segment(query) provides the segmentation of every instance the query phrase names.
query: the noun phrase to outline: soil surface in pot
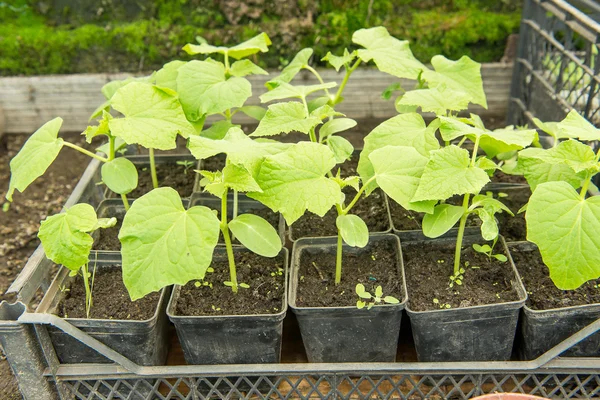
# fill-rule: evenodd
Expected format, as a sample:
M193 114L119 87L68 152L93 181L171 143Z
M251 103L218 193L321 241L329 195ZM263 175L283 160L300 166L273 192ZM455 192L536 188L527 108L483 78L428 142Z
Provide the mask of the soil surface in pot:
M501 171L496 171L491 179L492 183L508 183L523 184L527 184L527 182L524 176L520 175L513 175L507 174Z
M120 251L121 247L121 244L118 238L118 235L121 228L124 217L118 216L116 225L110 228L102 229L98 229L96 232L97 236L94 242L93 247L94 250L112 251Z
M503 203L514 213L514 217L505 212L496 214L497 219L500 231L500 234L504 236L507 242L520 241L526 241L526 226L525 213L518 214L518 211L528 202L531 195L531 191L528 186L523 188L508 190L503 192L509 196L498 199Z
M229 286L225 286L223 282L230 280L228 263L226 258L217 260L213 259L211 266L215 272L207 273L204 281L212 285L212 287L204 285L196 286L196 281L190 282L181 288L179 297L176 304L176 315L195 316L230 315L275 314L280 313L284 304L285 288L285 280L284 261L282 255L272 258L262 257L248 251L234 251L238 283L247 283L249 288L238 287L238 293L234 294Z
M103 267L96 272L93 289L93 303L90 314L91 319L138 320L149 320L155 313L160 296L159 292L152 293L139 300L132 302L122 279L121 267L116 265L111 267ZM70 286L70 289L65 298L58 304L58 315L64 318L86 318L85 307L85 290L82 277L78 276Z
M390 212L393 224L395 230L401 231L414 230L422 230L422 220L426 213L421 213L404 209L400 205L390 198L388 198L388 203L390 208ZM480 225L479 219L473 215L470 215L467 219L467 226L472 227L476 227ZM463 200L462 196L454 196L447 200L446 203L456 205L462 205ZM454 227L458 227L458 224Z
M471 245L464 245L461 254L461 262L463 266L468 263L463 276L462 284L449 288L450 276L453 272L454 244L449 245L432 242L403 243L402 248L408 288L410 310L417 311L436 310L447 304L454 308L509 302L518 300L518 294L511 284L515 277L509 262L501 262L474 251ZM496 253L503 249L499 243L495 247ZM437 304L433 302L437 298Z
M298 276L298 284L296 302L297 307L332 307L355 306L358 299L355 289L358 283L362 283L370 293L374 294L377 286L382 286L383 296L393 296L402 302L404 295L402 278L398 273L398 256L396 247L390 241L375 241L359 251L349 251L344 249L343 257L342 278L339 285L335 285L336 246L332 246L318 251L311 250L302 252Z
M586 282L580 288L573 290L561 290L556 287L550 278L548 269L543 262L540 254L537 248L527 251L511 248L511 255L520 274L526 290L528 294L527 306L532 309L537 310L543 310L583 305L596 303L600 303L600 279Z
M188 197L192 195L196 174L194 170L196 167L196 162L192 161L191 167L187 167L183 165L179 165L174 163L156 163L156 169L158 182L160 187L170 187L176 190L181 197ZM131 199L140 197L153 189L153 186L150 167L136 165L138 172L138 187L126 196Z
M206 170L214 172L217 171L221 171L225 167L226 163L226 157L221 154L219 155L213 156L202 160L201 167L202 170Z

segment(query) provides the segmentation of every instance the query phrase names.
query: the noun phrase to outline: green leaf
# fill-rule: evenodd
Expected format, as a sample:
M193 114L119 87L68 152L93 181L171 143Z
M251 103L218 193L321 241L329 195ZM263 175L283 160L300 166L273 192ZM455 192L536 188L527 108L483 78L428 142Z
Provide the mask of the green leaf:
M588 121L575 110L571 110L564 120L557 124L559 129L563 131L572 138L576 138L583 141L593 141L600 140L600 129L598 129Z
M98 125L94 126L88 126L82 134L86 136L86 142L91 143L93 138L102 135L106 135L110 134L109 121L113 118L107 111L103 111L103 117L98 123Z
M493 254L492 257L493 257L499 261L504 262L505 262L509 259L503 254Z
M362 29L355 32L352 37L353 42L366 48L357 51L358 57L365 62L374 61L379 70L401 78L416 79L422 71L427 69L424 65L415 58L410 49L408 41L401 41L389 35L388 31L383 27L374 27L376 28Z
M187 63L183 61L176 60L165 64L156 74L156 86L168 88L172 90L177 91L177 81L178 71L180 67Z
M308 210L322 217L334 205L341 200L341 189L337 183L325 177L326 173L332 169L336 163L334 155L327 146L310 142L301 142L291 146L285 151L275 155L265 157L256 179L263 191L262 193L249 192L248 196L261 202L276 212L281 212L289 226Z
M117 224L117 220L114 216L110 218L98 218L96 224L92 230L93 231L97 230L98 229L105 229L113 227Z
M136 77L129 77L123 80L116 80L106 83L101 89L102 94L104 95L106 99L110 101L116 92L121 88L133 82L144 83L153 83L155 80L155 75L154 73L148 76ZM107 103L110 104L110 102Z
M533 118L533 121L536 126L543 131L554 138L556 140L560 139L571 138L571 137L568 133L561 129L558 122L543 122L537 118Z
M379 298L383 295L382 287L381 286L377 286L376 290L375 291L375 295L378 299Z
M114 118L109 121L109 126L113 135L122 138L127 144L138 144L144 147L162 150L176 149L176 138L178 134L185 138L195 135L195 131L192 125L187 121L181 106L177 98L155 86L143 83L133 82L117 91L112 99L113 108L123 114L124 118Z
M475 251L479 253L486 254L488 254L492 250L490 246L486 244L485 245L473 244L472 246Z
M515 216L510 209L504 204L500 201L490 196L484 195L477 195L473 197L470 209L473 209L477 207L482 207L489 212L493 214L497 213L501 211L505 211L512 216Z
M469 95L464 92L457 91L447 88L444 84L433 88L410 91L404 94L398 102L399 105L406 106L420 106L423 112L432 112L438 114L446 114L447 110L454 111L460 111L468 108L469 100Z
M497 222L493 213L486 209L482 208L478 208L472 211L478 215L482 223L481 226L481 232L483 239L488 240L494 240L498 237L499 231L498 227Z
M355 120L348 118L338 118L330 120L323 124L319 131L319 136L320 140L321 140L333 134L347 130L353 128L358 124Z
M247 192L249 191L258 192L262 191L260 187L245 167L231 163L223 168L223 183L230 188L242 192Z
M220 222L212 210L203 206L194 206L186 211L177 192L173 188L166 187L155 189L133 202L130 209L126 214L119 235L122 246L123 272L123 279L132 300L136 300L150 293L174 284L185 285L188 281L203 279L207 269L211 265L213 251L218 241Z
M485 133L485 129L473 126L464 122L459 119L453 117L449 117L439 116L440 124L440 131L443 141L451 141L455 139L466 135L469 136L474 137L483 135Z
M358 299L356 305L357 309L363 309L366 305L367 304L363 301L359 300Z
M268 52L268 46L271 45L271 41L267 34L263 32L252 38L233 47L213 46L206 43L203 43L199 45L192 44L188 44L183 47L184 51L191 55L202 54L212 54L216 53L228 56L237 60L238 59L244 58L259 52Z
M260 99L262 103L278 100L293 98L297 98L302 99L313 93L318 91L335 87L337 85L335 82L331 82L320 84L303 86L305 85L296 85L294 86L284 82L282 82L275 88L267 92L260 96Z
M127 143L121 138L116 136L115 141L115 152L117 152L127 146ZM110 142L108 142L96 148L96 152L104 153L107 157L110 151Z
M349 245L349 246L363 248L368 244L369 236L368 228L366 224L359 216L351 214L344 215L338 215L336 221L336 225L345 243Z
M307 66L310 59L314 51L310 48L305 48L298 52L294 58L281 72L279 76L274 79L267 82L266 86L269 90L273 89L278 86L281 82L288 83L297 75L300 70Z
M536 152L537 158L547 163L554 164L565 164L571 167L576 172L588 170L592 173L597 172L597 167L596 156L591 147L576 140L567 140L558 144L557 146L544 151Z
M320 119L316 117L311 117L307 116L305 108L301 103L295 102L287 102L285 103L277 103L269 106L264 118L260 122L256 130L250 136L256 137L277 135L281 133L288 133L292 131L296 131L308 134L311 129L321 123Z
M324 120L326 118L331 118L340 116L344 116L345 115L341 113L332 108L329 104L325 104L311 111L309 106L310 115L308 116L312 117L316 117L320 119L320 120Z
M277 232L271 224L263 218L252 214L241 214L229 222L228 226L240 243L255 253L265 257L274 257L278 255L282 247L281 239Z
M221 120L214 123L208 128L200 133L200 136L209 139L215 140L219 140L223 139L229 130L234 127L238 128L241 126L232 124L229 120Z
M550 271L550 277L559 289L564 290L576 289L588 280L595 279L600 276L600 212L600 197L594 196L584 200L569 184L562 182L550 182L538 185L530 199L526 215L527 229L527 239L538 246L544 262Z
M398 304L400 301L396 298L392 296L385 296L383 299L384 302L390 304Z
M371 162L374 169L374 175L376 182L387 195L407 210L412 210L420 212L433 213L436 201L430 201L414 202L412 199L418 187L421 176L428 162L428 158L422 155L413 147L399 146L386 146L372 152L369 156Z
M374 174L373 166L369 158L370 153L378 149L388 145L393 146L411 146L421 155L428 158L431 150L439 149L440 145L435 135L435 133L439 125L436 118L428 127L420 114L414 113L409 113L396 116L383 122L379 125L365 137L363 149L361 153L357 170L363 182L367 182ZM367 187L367 194L376 188L376 184L372 184Z
M326 96L321 96L308 101L307 106L308 106L308 110L311 114L315 111L327 105L330 99ZM329 106L328 107L332 110L334 111L331 112L337 113ZM322 119L325 117L321 118Z
M422 78L428 82L429 87L434 88L443 85L452 90L466 93L470 102L480 105L487 109L487 103L481 75L481 65L466 56L461 57L458 61L452 61L441 55L436 55L431 59L431 63L436 71L426 70L423 71Z
M355 286L355 290L356 294L360 296L362 294L366 292L365 286L363 284L359 283Z
M424 170L418 188L412 201L433 200L444 200L458 194L467 194L465 193L477 194L490 180L485 170L474 166L470 166L469 154L467 150L452 145L447 147L437 150L431 152L431 157Z
M63 120L60 118L56 118L46 123L35 132L31 136L25 143L17 155L11 160L10 165L11 176L8 191L6 195L6 199L11 202L15 189L22 192L34 181L44 173L56 158L63 145L63 139L58 138L58 133L62 125Z
M246 59L244 60L237 61L232 64L230 70L231 75L237 77L241 77L249 75L268 75L268 72L261 68L257 65L251 61Z
M400 104L403 95L399 95L394 102L394 105L396 110L399 114L408 113L413 113L417 112L419 106L415 105L408 105Z
M101 175L103 183L113 192L119 194L128 194L136 188L138 184L138 173L136 167L129 159L123 157L119 157L103 164L101 170Z
M73 206L62 213L48 217L42 221L38 235L43 245L46 256L53 261L75 271L88 262L88 257L92 247L93 239L88 232L95 228L98 221L93 207L89 204L81 203Z
M195 121L206 115L222 113L229 109L243 106L245 102L252 94L250 81L241 77L226 77L224 64L211 61L201 61L193 60L180 67L177 79L177 84L180 100L188 120Z
M482 157L478 158L475 164L478 167L487 171L493 171L500 168L495 162L486 157L482 156Z
M354 148L352 144L346 139L340 136L330 136L327 140L327 144L330 149L334 153L337 163L342 163L347 160L351 158Z
M534 130L522 130L510 128L505 128L492 131L487 131L480 137L479 147L491 158L495 157L499 154L523 149L531 144L537 137L537 132Z
M433 214L425 214L422 222L423 234L430 238L436 238L443 235L456 225L464 213L463 207L446 204L440 204L436 206L435 205Z
M327 53L326 56L321 59L321 61L328 61L330 65L332 65L338 73L341 67L350 63L355 59L357 55L356 50L351 53L345 48L342 56L338 56L334 55L330 52Z
M240 108L239 107L239 111L248 116L256 120L260 121L265 115L267 111L266 109L260 106L244 106Z

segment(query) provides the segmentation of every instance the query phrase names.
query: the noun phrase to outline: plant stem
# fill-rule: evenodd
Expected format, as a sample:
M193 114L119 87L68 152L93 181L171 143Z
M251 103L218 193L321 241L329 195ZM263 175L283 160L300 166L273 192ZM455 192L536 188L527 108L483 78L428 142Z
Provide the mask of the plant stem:
M124 194L120 194L126 212L129 211L130 206L126 195Z
M115 158L115 138L111 135L109 135L109 149L108 160L111 161Z
M225 72L228 73L229 73L230 70L229 57L227 53L228 52L225 52L224 57Z
M68 147L72 148L82 153L91 157L99 160L103 162L108 162L109 160L108 159L91 152L82 148L81 147L66 141L64 141L63 144Z
M590 175L585 181L580 191L580 197L581 199L585 199L586 194L591 181L592 176L593 175L589 174Z
M238 215L238 192L239 191L235 190L233 192L233 208L232 219L235 219ZM231 239L234 240L235 236L234 238L233 232L231 235Z
M342 264L342 258L343 242L341 232L338 228L337 250L336 257L336 264L335 281L335 285L337 285L341 282Z
M318 72L312 67L308 65L307 65L303 67L312 73L314 74L317 79L321 84L324 84L324 82L322 78ZM324 90L328 98L330 98L330 94L327 88L324 88Z
M227 109L225 112L225 117L227 121L231 122L232 116L231 109Z
M221 200L221 219L220 228L222 232L224 239L226 247L227 254L229 266L231 287L233 292L236 293L238 292L238 286L237 279L236 268L232 245L227 222L227 192L226 190Z
M154 154L154 150L153 148L149 148L149 156L150 162L151 174L153 186L154 189L158 188L158 181L156 171L155 159Z
M85 303L86 313L87 318L89 318L92 304L92 296L91 289L89 283L89 274L88 265L87 263L82 266L82 273L84 282L85 290L86 296L85 294L86 299Z
M373 176L365 183L362 186L353 199L349 204L342 212L344 215L348 213L360 198L370 183L374 180L375 180L375 176Z
M350 76L356 68L360 65L361 61L362 60L358 59L357 60L353 66L349 68L345 67L345 75L340 85L332 102L333 105L337 104L349 79Z

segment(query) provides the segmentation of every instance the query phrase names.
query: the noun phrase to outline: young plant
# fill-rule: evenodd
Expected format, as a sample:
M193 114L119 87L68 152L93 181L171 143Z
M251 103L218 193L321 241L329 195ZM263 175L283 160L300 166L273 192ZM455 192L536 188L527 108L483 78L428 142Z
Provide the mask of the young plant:
M12 203L12 197L15 189L22 192L32 183L47 170L64 146L72 148L84 154L102 162L101 173L104 184L114 192L120 194L126 210L129 206L126 195L137 187L138 181L138 173L132 162L125 158L115 158L115 153L117 149L118 138L111 132L109 125L113 119L111 115L103 110L102 117L97 126L89 126L83 133L89 143L96 136L103 135L108 138L108 143L100 149L107 155L105 157L91 152L79 146L64 140L57 136L64 120L56 118L46 123L31 135L17 155L10 162L11 178L8 191L5 198Z
M365 289L364 285L359 283L355 288L356 294L360 297L357 301L356 305L358 309L362 309L366 306L369 311L373 306L381 303L394 304L398 304L399 300L392 296L383 296L383 291L381 286L377 286L374 295L373 295Z
M549 269L551 278L557 287L563 290L576 289L588 280L597 279L600 275L600 200L597 196L587 197L587 193L592 177L600 171L600 151L595 153L590 146L579 141L600 141L600 131L575 111L571 111L564 120L557 124L549 123L541 124L542 129L553 131L556 139L563 138L571 138L560 143L557 139L555 147L548 149L525 149L519 153L519 165L528 181L533 192L529 200L525 217L527 225L527 239L538 246L544 262Z
M98 218L92 206L87 203L77 204L61 213L47 218L42 221L38 235L43 245L46 256L55 263L62 265L70 270L70 276L81 274L84 283L86 296L85 304L87 317L89 318L91 308L93 304L92 297L95 268L93 276L89 271L88 267L89 261L89 256L93 243L92 233L97 229L114 227L117 222L116 218Z

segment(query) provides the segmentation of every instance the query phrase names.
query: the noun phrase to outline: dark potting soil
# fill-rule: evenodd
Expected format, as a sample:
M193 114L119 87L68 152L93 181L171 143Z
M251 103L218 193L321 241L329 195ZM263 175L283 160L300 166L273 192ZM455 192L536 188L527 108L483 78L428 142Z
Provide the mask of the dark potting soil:
M118 235L122 225L123 220L123 216L117 216L117 222L115 226L110 228L104 229L99 229L95 232L97 236L94 242L93 247L94 250L112 251L120 251L121 247L121 244L118 238Z
M90 315L90 319L141 320L148 320L155 314L160 295L159 291L152 293L139 300L132 302L122 279L121 267L116 265L109 267L103 267L96 272L92 293L93 303ZM58 315L64 318L86 318L85 307L85 290L82 277L78 276L70 286L70 289L65 298L58 305Z
M383 296L393 296L402 302L404 295L402 278L398 272L398 256L397 251L392 242L386 241L371 242L365 249L344 249L343 260L342 278L339 285L335 285L335 266L336 262L335 247L330 247L326 249L304 250L300 259L296 305L303 307L326 307L355 306L358 299L355 290L357 284L361 282L370 293L374 294L377 286L382 286Z
M514 217L505 212L500 213L496 215L499 227L500 234L504 236L507 242L520 241L526 241L526 226L525 213L518 214L518 212L529 200L531 193L529 187L523 187L523 188L507 190L503 192L508 195L507 197L499 198L514 214Z
M524 176L520 175L513 175L507 174L501 171L497 171L497 173L496 171L491 179L492 182L503 183L528 184Z
M371 233L387 231L390 227L387 209L383 192L377 189L367 197L363 197L355 204L350 213L357 215L364 220ZM338 215L336 209L332 208L322 218L312 213L308 212L292 224L292 234L294 239L305 237L312 237L333 236L337 235L336 220ZM343 189L347 200L346 205L355 196L356 192L353 188L347 187Z
M211 283L212 287L203 285L196 287L195 281L190 282L180 289L180 294L176 304L176 314L188 316L217 315L241 315L264 314L276 314L281 312L284 303L285 289L285 276L283 255L272 258L262 257L248 251L235 251L234 255L237 269L237 275L238 283L248 283L249 288L238 287L238 293L234 294L230 288L222 283L230 280L228 263L226 257L214 259L211 265L215 272L207 274L203 282Z
M406 210L393 200L388 197L388 202L390 210L390 213L394 228L399 231L416 230L422 230L422 221L425 214L413 211ZM470 215L467 219L467 226L474 227L481 225L479 219L473 215ZM446 201L448 204L461 205L463 200L462 196L454 196Z
M226 163L226 157L222 154L220 154L215 156L203 159L200 166L202 170L213 171L221 171L225 167Z
M463 245L461 253L461 263L464 267L468 261L461 285L455 284L453 288L449 288L450 276L453 271L454 249L454 243L445 245L438 243L422 243L403 243L402 248L407 281L410 308L415 311L423 311L439 309L441 305L450 304L451 308L457 308L489 304L501 303L518 300L518 294L510 282L516 280L508 261L503 263L493 258L491 260L485 255L475 252L470 245ZM495 248L496 252L501 251L501 247L498 243ZM437 298L437 305L433 302Z
M527 306L535 310L544 310L591 304L596 303L600 303L600 279L586 282L580 288L573 290L561 290L556 287L550 278L548 269L543 262L540 254L537 248L527 251L511 248L511 254L528 294Z
M194 160L192 165L186 169L186 166L180 165L174 163L156 164L157 179L160 187L171 187L177 191L181 197L188 197L192 194L196 176L194 169L196 169L196 163ZM127 195L128 198L137 198L151 191L153 188L150 166L136 166L138 170L138 187Z

